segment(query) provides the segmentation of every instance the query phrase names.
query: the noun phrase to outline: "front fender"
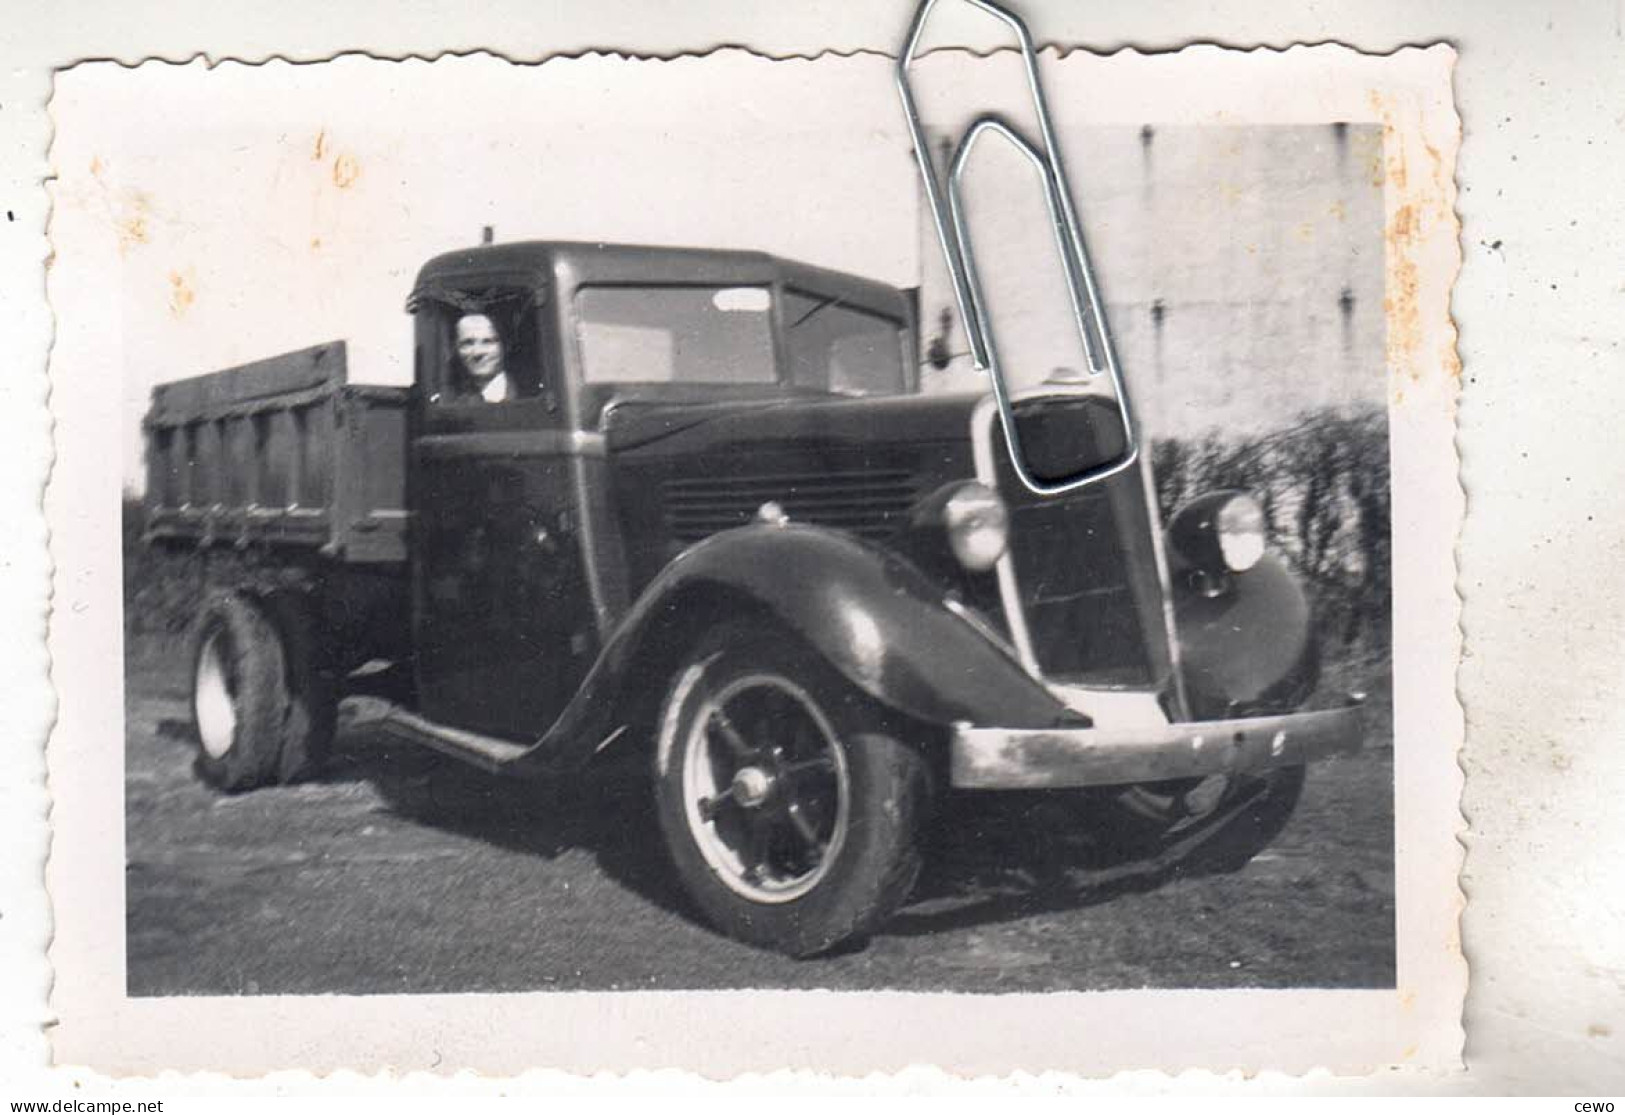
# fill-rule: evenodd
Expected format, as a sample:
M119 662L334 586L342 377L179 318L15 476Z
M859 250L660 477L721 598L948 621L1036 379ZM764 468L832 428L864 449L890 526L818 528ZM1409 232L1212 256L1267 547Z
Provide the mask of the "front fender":
M713 536L679 556L646 590L628 623L639 627L677 602L746 597L818 652L850 682L877 700L919 719L946 725L953 722L1055 724L1066 708L999 646L943 604L944 591L903 560L832 529L789 524L746 527ZM711 624L728 617L700 612L693 622Z
M1237 711L1288 712L1313 684L1318 662L1311 634L1310 609L1300 584L1277 557L1267 554L1248 571L1230 576L1221 593L1209 597L1176 580L1175 615L1183 673L1193 712L1198 718L1234 715Z
M651 644L726 621L743 606L762 612L807 644L856 687L883 704L923 721L944 725L963 722L1025 728L1053 727L1077 718L997 644L942 604L944 592L903 560L870 547L843 533L811 525L747 526L715 535L686 550L652 581L609 641L576 698L541 742L536 759L542 762L556 740L563 751L575 751L575 741L601 735L628 685L665 686L667 676L646 676L651 663L666 656L644 654Z

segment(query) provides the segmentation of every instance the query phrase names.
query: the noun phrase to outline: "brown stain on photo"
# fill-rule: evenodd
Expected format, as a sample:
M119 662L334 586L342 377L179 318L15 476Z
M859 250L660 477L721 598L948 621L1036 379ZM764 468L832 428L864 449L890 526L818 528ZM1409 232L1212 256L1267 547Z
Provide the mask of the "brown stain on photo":
M329 175L334 185L341 189L348 189L359 178L361 171L360 162L353 153L341 152L333 156ZM310 149L310 160L319 163L326 161L331 150L329 137L324 126L317 131Z
M1419 233L1418 216L1414 205L1406 202L1394 214L1385 235L1390 261L1388 278L1390 284L1383 303L1387 324L1387 357L1390 365L1410 363L1420 343L1422 330L1418 297L1421 276L1413 252Z
M1442 153L1434 146L1423 139L1423 147L1429 159L1431 170L1431 180L1437 184L1443 183L1445 176Z
M188 276L172 269L168 274L169 288L168 304L171 315L176 318L183 318L196 300L196 295Z
M136 246L150 242L150 233L148 225L148 215L144 206L138 202L134 210L115 217L114 226L118 237L119 249L121 255Z
M334 159L332 169L332 179L335 185L341 189L347 189L353 185L359 177L361 172L360 162L353 155L347 153L339 155Z
M1390 367L1419 382L1433 370L1435 357L1423 349L1429 331L1424 326L1421 302L1424 286L1420 256L1424 245L1441 225L1454 231L1453 184L1439 149L1424 140L1422 144L1428 161L1425 174L1411 165L1394 119L1397 107L1373 89L1369 95L1372 107L1382 120L1382 144L1379 156L1384 169L1384 182L1394 203L1385 232L1387 272L1384 306L1387 328L1386 358ZM1459 380L1462 365L1455 346L1456 328L1447 313L1442 346L1436 358L1438 366L1453 380ZM1395 406L1404 402L1404 389L1396 387L1392 399Z
M130 189L116 192L106 179L106 166L99 156L92 156L88 169L100 195L102 203L116 237L119 254L123 256L135 247L149 243L151 238L150 220L152 213L152 203L145 191Z
M1387 171L1384 154L1384 142L1390 133L1389 129L1385 127L1382 135L1369 152L1367 158L1368 180L1371 186L1380 188L1387 182Z

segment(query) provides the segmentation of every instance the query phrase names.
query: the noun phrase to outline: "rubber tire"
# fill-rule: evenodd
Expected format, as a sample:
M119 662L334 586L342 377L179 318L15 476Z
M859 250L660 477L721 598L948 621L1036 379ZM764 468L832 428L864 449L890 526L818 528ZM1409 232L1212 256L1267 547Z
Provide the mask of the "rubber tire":
M732 938L799 958L814 956L869 935L908 899L921 868L921 836L930 811L933 783L925 757L889 732L883 709L836 674L818 656L786 636L769 638L760 624L732 624L702 638L675 673L660 715L655 761L656 806L661 829L682 884L710 925ZM776 673L800 687L828 718L843 747L849 775L849 829L829 873L809 893L783 903L756 903L730 889L706 862L689 829L682 789L683 754L692 718L703 697L743 673ZM702 672L689 688L683 682L695 669Z
M202 780L223 791L239 792L267 784L275 779L282 748L287 699L284 659L280 637L263 608L237 593L225 592L208 598L193 628L190 657L193 669L192 719L198 747L195 768ZM211 755L204 745L197 698L203 654L211 638L223 639L223 665L228 673L235 727L230 744L221 755Z
M1301 797L1308 769L1303 765L1273 769L1264 775L1264 793L1190 851L1173 867L1176 874L1220 874L1238 871L1273 842L1289 822ZM1154 853L1179 839L1180 833L1170 831L1185 817L1176 810L1161 818L1128 801L1126 795L1139 787L1133 787L1111 800L1107 822L1114 845L1120 852L1144 855ZM1231 794L1254 791L1254 786L1232 788ZM1214 812L1229 808L1229 803L1221 801Z
M1289 822L1301 798L1306 781L1307 767L1300 765L1271 770L1265 777L1266 786L1263 794L1199 846L1181 865L1182 872L1192 874L1223 874L1238 871L1274 842Z
M320 772L329 757L336 731L338 698L336 680L327 665L318 625L304 598L289 593L273 595L264 602L281 638L287 704L281 749L277 762L276 781L285 784L305 780Z
M315 643L291 603L274 599L263 603L240 593L227 591L210 596L194 625L189 656L193 667L192 725L199 744L195 768L204 782L231 793L294 780L309 773L325 756L336 725L336 705L331 686L318 676L310 650ZM210 637L217 634L225 640L225 665L234 678L233 705L236 723L232 742L224 753L215 757L203 746L195 693L202 654Z

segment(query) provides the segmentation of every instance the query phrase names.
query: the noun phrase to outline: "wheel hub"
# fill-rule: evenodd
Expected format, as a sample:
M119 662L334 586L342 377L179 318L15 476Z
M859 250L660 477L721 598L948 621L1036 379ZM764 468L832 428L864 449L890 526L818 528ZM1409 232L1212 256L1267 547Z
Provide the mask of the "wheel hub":
M837 861L847 836L850 789L843 748L835 729L811 695L788 678L766 671L742 674L713 689L686 730L682 777L689 831L703 859L727 887L752 902L773 904L794 901L817 887Z
M735 800L744 808L758 808L764 804L773 792L775 780L771 774L757 766L747 765L737 771L732 780L732 789Z

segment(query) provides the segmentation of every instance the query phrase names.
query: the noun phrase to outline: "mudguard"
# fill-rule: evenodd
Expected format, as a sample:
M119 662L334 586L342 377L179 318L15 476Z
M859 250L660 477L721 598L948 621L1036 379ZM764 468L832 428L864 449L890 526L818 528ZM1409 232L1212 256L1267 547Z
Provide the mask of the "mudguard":
M731 619L743 610L757 610L811 647L853 685L881 703L923 721L947 726L959 722L1022 728L1055 727L1078 719L997 643L944 605L942 589L901 559L837 531L799 524L762 524L726 531L700 542L679 556L650 584L609 641L575 698L550 730L516 767L556 768L584 760L616 724L615 714L629 686L664 687L677 663L664 660L657 647L673 633L692 632Z
M1249 713L1290 711L1313 687L1319 665L1311 633L1309 605L1297 580L1277 557L1267 554L1248 571L1230 576L1222 592L1210 597L1183 585L1175 590L1175 614L1183 673L1193 715L1200 719Z

